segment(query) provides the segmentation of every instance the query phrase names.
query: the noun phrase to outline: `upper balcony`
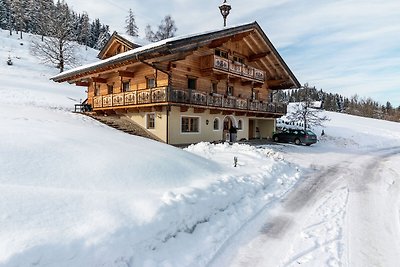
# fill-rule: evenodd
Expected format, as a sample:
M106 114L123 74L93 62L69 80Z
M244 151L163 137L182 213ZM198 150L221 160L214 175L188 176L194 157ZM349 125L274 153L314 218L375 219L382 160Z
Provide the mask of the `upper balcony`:
M248 99L232 96L226 96L218 94L212 94L196 90L180 89L165 87L154 88L106 95L93 97L93 109L96 110L119 108L128 108L138 106L160 104L188 104L198 107L214 109L228 110L241 112L264 113L285 114L287 110L287 106L283 103L271 103L252 99Z
M225 73L242 78L248 80L264 83L265 81L266 75L265 71L228 59L219 56L213 55L209 55L201 58L201 68L203 71L212 70Z

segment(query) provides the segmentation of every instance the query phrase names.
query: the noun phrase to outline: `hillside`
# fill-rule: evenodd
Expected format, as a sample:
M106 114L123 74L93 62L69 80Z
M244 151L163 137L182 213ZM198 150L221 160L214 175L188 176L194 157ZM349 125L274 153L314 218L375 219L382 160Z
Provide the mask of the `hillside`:
M160 143L120 132L82 115L70 113L74 104L85 97L84 88L51 82L49 78L57 73L56 69L42 64L29 54L29 38L18 40L16 36L9 37L7 31L0 31L0 115L2 124L0 148L0 266L222 266L257 262L261 266L265 259L246 250L251 238L269 225L264 222L276 213L274 209L308 180L310 173L331 168L333 164L354 158L361 158L356 162L364 164L363 156L400 147L400 124L327 112L331 120L326 124L324 137L316 144L310 147L285 144L260 146L199 143L182 150ZM330 266L349 266L340 249L316 249L307 254L310 239L320 244L344 227L336 216L317 217L334 210L335 206L342 207L346 185L336 190L328 188L334 196L320 206L320 212L309 213L295 224L304 227L279 240L280 253L264 254L282 266L297 266L299 262L314 266L322 266L332 258ZM95 61L96 51L80 49L79 53L82 63ZM390 158L386 158L392 172L385 172L389 180L400 171ZM348 236L344 231L330 243L339 246ZM5 62L10 54L15 65L9 67ZM324 226L329 223L331 231L311 226ZM238 157L238 167L233 167L233 156ZM387 205L378 203L372 206L378 209ZM397 198L393 207L400 211ZM238 264L230 261L239 255ZM354 230L359 223L349 224ZM395 261L397 257L391 256L388 260ZM383 237L383 241L391 242L389 238ZM343 214L344 207L337 214ZM239 253L243 249L245 256Z

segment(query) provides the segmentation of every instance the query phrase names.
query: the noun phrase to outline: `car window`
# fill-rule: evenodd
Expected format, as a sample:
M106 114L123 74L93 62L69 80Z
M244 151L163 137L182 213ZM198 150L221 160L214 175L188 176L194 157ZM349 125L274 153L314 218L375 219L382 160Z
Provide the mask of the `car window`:
M315 133L311 132L313 131L307 130L307 134L311 135L315 135Z

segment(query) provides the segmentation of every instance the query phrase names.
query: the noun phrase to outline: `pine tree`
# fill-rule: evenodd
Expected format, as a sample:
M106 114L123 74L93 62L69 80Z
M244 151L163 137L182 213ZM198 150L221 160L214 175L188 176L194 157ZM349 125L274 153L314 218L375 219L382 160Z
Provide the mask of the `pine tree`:
M132 9L129 9L129 12L127 17L125 21L126 25L125 27L126 31L127 34L131 36L137 37L138 35L138 28L135 21L135 17L133 13Z
M100 30L100 34L98 39L95 45L94 46L95 49L101 50L107 42L111 36L108 25L102 25L101 29Z
M11 8L13 16L13 18L15 22L16 29L20 32L20 38L23 39L22 32L25 28L26 24L26 1L20 0L12 0L11 3Z

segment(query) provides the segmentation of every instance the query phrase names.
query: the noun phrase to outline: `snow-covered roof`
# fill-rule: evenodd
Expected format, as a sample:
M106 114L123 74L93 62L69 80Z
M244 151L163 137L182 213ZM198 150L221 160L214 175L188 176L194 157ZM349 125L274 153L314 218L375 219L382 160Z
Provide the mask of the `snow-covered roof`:
M252 22L250 23L242 24L229 27L225 27L214 30L206 31L198 33L179 36L174 37L166 39L156 42L152 43L130 50L100 61L93 63L81 66L70 70L65 71L55 76L51 77L52 80L57 81L63 81L72 75L87 71L93 70L94 68L119 62L123 61L127 59L132 59L132 57L138 56L147 52L155 50L155 49L164 47L167 44L192 38L207 35L214 33L230 31L236 29L247 27L249 28L253 27L257 25L258 27L258 22Z
M67 81L77 75L81 75L87 72L93 71L93 70L136 58L139 62L139 57L147 56L151 52L161 52L167 54L173 53L173 50L185 46L187 50L190 45L192 49L194 49L211 41L228 35L232 35L246 31L257 29L263 37L265 41L287 71L296 85L300 88L300 84L297 79L286 64L267 37L257 22L253 22L227 27L218 28L218 29L191 34L174 37L152 43L124 52L101 61L86 65L63 72L51 78L53 80L59 82Z
M140 46L144 46L149 44L152 43L147 40L137 37L132 36L125 34L120 34L118 33L119 36L132 43Z

